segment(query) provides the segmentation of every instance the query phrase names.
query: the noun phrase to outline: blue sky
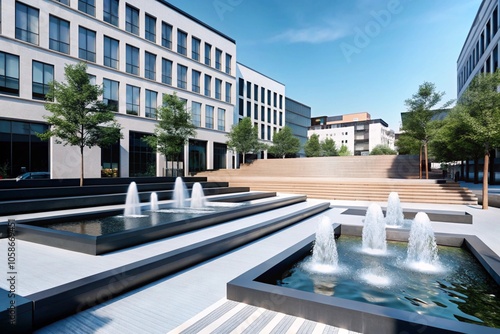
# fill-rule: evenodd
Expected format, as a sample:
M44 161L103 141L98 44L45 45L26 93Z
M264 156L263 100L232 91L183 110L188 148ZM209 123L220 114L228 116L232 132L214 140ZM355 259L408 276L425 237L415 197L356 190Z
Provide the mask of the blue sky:
M444 100L456 99L456 61L482 0L290 0L166 0L176 6L236 40L238 61L286 85L286 96L312 107L312 116L333 115L360 112L369 112L373 118L383 118L394 131L399 129L401 112L406 110L404 101L417 91L419 85L426 81L433 82L438 90L446 93Z

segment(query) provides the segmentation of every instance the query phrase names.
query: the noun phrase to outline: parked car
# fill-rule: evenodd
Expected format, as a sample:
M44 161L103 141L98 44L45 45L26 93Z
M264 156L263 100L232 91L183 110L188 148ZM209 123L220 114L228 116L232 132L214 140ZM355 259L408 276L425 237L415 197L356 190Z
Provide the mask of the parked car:
M39 179L49 179L50 177L50 173L48 172L26 172L28 173L24 173L16 177L16 181L24 180Z

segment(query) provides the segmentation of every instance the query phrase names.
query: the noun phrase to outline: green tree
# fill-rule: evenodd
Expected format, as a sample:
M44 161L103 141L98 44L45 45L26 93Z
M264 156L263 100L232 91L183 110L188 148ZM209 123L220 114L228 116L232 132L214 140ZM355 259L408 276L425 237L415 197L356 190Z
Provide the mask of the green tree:
M370 151L370 155L396 155L397 153L397 152L389 147L390 146L379 144L381 145L377 145Z
M483 209L488 209L488 181L490 150L496 147L500 146L500 95L498 92L498 86L500 86L500 71L498 70L494 73L481 73L475 77L461 97L456 107L457 111L457 116L462 127L466 130L462 135L465 140L467 140L481 148L484 158L483 181L483 188L482 192L483 198Z
M196 129L191 120L191 114L187 111L185 102L178 98L176 94L164 94L162 106L157 109L158 122L155 127L154 135L145 137L144 139L152 149L165 157L166 161L177 161L177 169L180 156L185 145L189 139L196 136Z
M248 153L254 153L267 148L267 146L259 141L258 136L258 131L257 127L254 127L250 118L245 117L237 125L233 125L230 132L226 135L229 139L226 143L229 148L234 151L242 154L243 158L243 165L245 162L245 155Z
M418 155L420 151L421 146L421 142L418 140L405 133L402 133L396 141L395 145L399 154Z
M66 83L53 81L49 83L49 90L46 96L48 101L55 101L46 103L44 108L52 114L44 117L50 127L45 133L37 135L42 139L47 140L54 136L56 143L61 143L65 145L76 146L80 148L81 163L80 186L83 186L84 174L84 147L91 148L95 146L105 147L110 145L122 138L120 125L115 121L115 115L108 106L98 99L103 93L102 86L91 84L87 71L86 63L80 63L75 65L66 65L64 70Z
M321 147L322 155L325 156L338 156L339 154L335 144L335 142L334 140L330 138L326 138L325 140L321 142Z
M428 178L428 143L432 138L434 133L432 123L434 116L442 110L435 108L445 94L444 92L437 92L434 83L424 82L419 88L417 92L410 99L404 100L408 111L404 116L402 130L409 136L420 142L424 152L425 167L426 173L426 178ZM441 108L445 108L453 102L452 100L445 103Z
M351 153L346 145L341 145L340 149L339 150L339 156L349 156L353 154Z
M290 127L285 126L278 132L274 134L273 139L273 145L269 147L269 152L274 155L282 157L284 159L287 154L292 155L296 155L299 151L301 147L299 139L293 135Z
M304 148L305 153L306 157L317 157L321 156L321 145L319 139L319 135L315 134L312 134L305 143Z

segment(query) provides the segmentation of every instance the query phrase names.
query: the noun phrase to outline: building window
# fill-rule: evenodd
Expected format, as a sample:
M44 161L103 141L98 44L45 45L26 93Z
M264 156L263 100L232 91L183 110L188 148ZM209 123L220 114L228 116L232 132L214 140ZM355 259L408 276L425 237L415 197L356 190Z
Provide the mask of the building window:
M120 177L120 150L121 152L120 144L120 140L116 140L118 141L108 146L101 147L101 177Z
M215 66L217 70L221 70L222 68L222 52L221 50L216 48L215 53Z
M271 135L271 127L269 126L267 126L267 140L272 140Z
M192 91L198 93L200 93L200 80L201 74L199 71L193 70L192 71Z
M96 60L96 32L79 26L79 58L93 62L97 61Z
M244 96L244 80L241 78L239 78L238 85L239 96Z
M279 126L283 126L283 112L280 112L279 115Z
M139 35L139 10L127 4L126 7L126 31L127 31L136 35Z
M119 68L119 41L114 39L107 36L104 36L104 64L105 66L117 69Z
M254 101L258 101L258 97L259 87L258 85L254 84Z
M178 88L187 89L187 67L179 64L177 66L177 86Z
M209 129L213 129L214 125L213 123L214 119L214 107L212 106L206 105L205 112L205 127Z
M126 47L126 72L132 74L139 75L139 49L133 46L127 44Z
M271 105L271 91L269 90L267 90L267 104L270 105Z
M116 26L120 25L119 24L119 0L104 0L103 7L103 17L104 21Z
M273 124L276 125L277 125L277 111L275 110L273 110Z
M261 121L264 122L265 122L265 107L263 106L261 106Z
M283 95L280 94L279 97L279 109L283 109Z
M252 113L251 108L252 110L252 105L250 101L247 101L246 106L246 115L247 117L251 117L252 115Z
M206 65L211 66L211 50L212 46L210 44L206 43L205 44L205 63Z
M265 93L266 91L264 87L261 87L261 103L265 103Z
M177 51L178 53L186 56L187 54L187 33L180 30L178 30L177 38L178 36Z
M242 116L244 115L244 100L241 98L239 98L239 102L238 107L239 115Z
M205 86L204 85L205 92L205 96L211 97L211 79L212 79L210 75L205 74L205 82L204 80Z
M88 14L92 16L95 16L95 0L78 0L78 10Z
M15 95L19 96L19 56L1 52L0 53L0 93L5 94Z
M273 107L275 107L276 109L277 105L277 94L275 91L273 94Z
M252 85L252 83L248 81L247 80L247 84L246 88L247 88L246 90L247 94L246 94L248 99L251 99Z
M271 123L272 119L271 121L271 110L269 107L267 110L267 122L270 123Z
M215 98L219 100L221 100L221 96L222 82L220 79L216 79L215 82Z
M146 90L146 97L145 116L147 117L156 119L157 117L156 113L157 107L157 92L148 90Z
M259 110L258 108L258 104L254 104L254 111L253 115L255 120L258 120Z
M69 6L69 0L56 0L56 1Z
M221 131L225 131L225 109L219 108L218 109L218 130Z
M172 85L172 68L173 64L172 61L162 58L162 83L170 85Z
M145 38L150 41L155 42L156 42L156 18L150 15L146 14L145 19Z
M192 37L192 59L199 61L200 59L200 48L201 42L198 38Z
M232 88L232 84L228 82L226 82L225 93L225 102L231 103L231 96Z
M264 141L265 137L265 127L262 123L261 126L260 139L263 139Z
M172 27L171 25L164 22L162 22L162 46L171 49L172 47Z
M118 112L119 102L119 82L117 81L112 80L108 79L103 79L103 102L107 105L109 109L113 111Z
M200 127L201 125L201 103L195 102L193 100L192 105L192 121L194 126Z
M130 131L129 142L129 177L156 176L156 154L153 150L143 138L151 134L137 133L139 132Z
M214 170L223 169L227 168L226 167L227 146L227 145L224 144L214 143L214 151L213 166Z
M70 36L69 31L70 23L67 21L61 19L54 16L50 15L49 22L49 48L52 50L64 53L69 55L69 48Z
M16 1L15 34L16 39L22 40L30 43L38 45L39 43L39 10L33 7L17 2Z
M156 55L148 52L146 50L145 55L145 78L153 80L156 80Z
M54 66L36 61L33 61L32 66L32 98L34 99L45 100L46 95L49 90L49 82L53 81L54 75Z
M127 114L135 115L139 115L140 107L140 88L135 86L130 85L126 85L126 110Z
M226 54L226 67L225 71L227 74L231 74L231 70L232 56L230 54Z

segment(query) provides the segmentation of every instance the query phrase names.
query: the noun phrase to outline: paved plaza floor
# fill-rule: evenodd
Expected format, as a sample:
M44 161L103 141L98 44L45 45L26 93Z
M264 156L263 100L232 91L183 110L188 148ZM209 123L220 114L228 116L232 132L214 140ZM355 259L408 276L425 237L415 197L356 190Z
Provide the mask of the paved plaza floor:
M39 329L36 333L178 333L275 333L350 333L348 331L269 311L226 300L226 283L314 233L319 217L313 217L225 254L95 306ZM164 252L181 245L234 229L235 224L223 224L202 230L99 256L92 256L18 240L19 258L19 287L21 296L46 288L58 282L69 281L105 269L112 269L120 264ZM404 208L423 210L441 210L467 212L473 216L473 224L460 224L440 222L432 222L434 231L476 235L497 254L500 255L500 209L492 207L488 210L482 210L480 206L402 203ZM358 201L331 201L331 208L321 214L329 216L332 222L350 225L362 225L363 216L341 214L347 207L366 207L371 203ZM252 216L237 221L238 227L254 224L257 218ZM282 215L286 213L287 207L265 214ZM0 252L0 263L6 263L4 252ZM6 247L6 239L1 239L0 250ZM315 203L319 200L309 199L307 203ZM500 187L492 187L491 191L496 192ZM388 203L379 203L382 207Z

